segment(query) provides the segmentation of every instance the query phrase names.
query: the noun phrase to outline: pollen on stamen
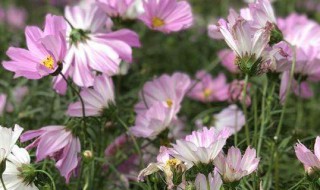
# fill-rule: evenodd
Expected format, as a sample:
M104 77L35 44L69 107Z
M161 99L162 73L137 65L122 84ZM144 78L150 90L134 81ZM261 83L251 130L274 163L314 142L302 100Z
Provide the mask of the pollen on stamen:
M173 104L173 102L169 97L166 101L168 107L171 108Z
M45 57L47 58L43 60L42 63L44 66L52 70L54 69L54 61L53 57L49 55L50 56Z
M212 90L207 88L205 90L204 88L203 95L207 98L212 94Z
M165 24L164 20L161 19L157 17L153 17L155 18L152 18L152 27L155 28L164 26Z

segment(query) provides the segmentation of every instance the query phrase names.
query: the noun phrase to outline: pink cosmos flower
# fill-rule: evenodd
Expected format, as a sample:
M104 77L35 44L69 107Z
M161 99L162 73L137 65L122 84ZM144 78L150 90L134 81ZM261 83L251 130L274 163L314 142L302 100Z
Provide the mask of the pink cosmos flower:
M316 82L320 81L320 68L319 64L320 58L319 54L320 52L320 26L315 22L311 20L308 20L306 16L296 15L298 14L293 14L286 18L278 20L278 25L281 31L283 32L285 39L295 46L296 52L296 57L295 76L292 82L290 90L294 92L298 96L305 98L309 98L313 96L313 92L308 83ZM280 98L282 103L284 102L289 82L290 74L290 69L294 54L291 49L286 43L280 43L276 45L281 49L288 55L284 58L277 59L278 62L282 62L284 72L282 76L280 91Z
M143 4L145 12L138 18L142 21L151 29L163 32L164 33L177 32L191 27L193 23L193 19L191 7L187 1L167 0L144 0Z
M195 182L196 190L221 190L220 189L223 183L219 174L215 172L213 173L215 174L210 173L209 172L208 177L200 173L197 176L195 180ZM207 178L209 182L209 189L208 189L207 182Z
M296 155L299 160L304 166L306 172L310 174L314 172L312 171L315 169L320 169L320 137L318 136L314 145L314 153L313 153L306 147L300 142L296 144L294 148L295 150Z
M13 95L12 100L13 102L8 102L7 106L6 107L6 111L9 112L13 112L14 110L14 106L15 105L19 105L23 100L23 99L29 92L29 88L26 86L22 86L20 87L15 87L17 88L13 89L12 94ZM14 102L14 105L13 106L13 104Z
M218 52L218 56L220 59L223 66L230 72L235 74L240 72L238 66L236 64L236 56L234 52L232 50L228 49L225 49Z
M91 88L83 88L80 94L84 102L84 108L86 117L87 116L100 116L102 115L104 110L109 108L111 104L115 104L114 90L114 86L111 78L105 75L101 75L96 77L93 85L93 89ZM72 117L82 117L83 115L82 105L80 101L79 101L69 105L68 109L67 114Z
M229 87L229 102L233 103L238 101L241 102L242 102L244 97L243 94L243 90L245 83L243 80L233 80ZM247 90L246 99L245 101L247 106L249 106L251 105L250 88L251 85L249 84L247 86Z
M97 5L111 17L114 17L123 16L134 1L135 0L97 0Z
M158 103L153 104L146 112L138 114L135 124L130 130L132 134L138 137L141 137L153 139L163 131L168 128L169 128L171 124L173 119L175 116L174 109L168 106L168 105L161 102L156 102Z
M217 102L224 101L228 99L228 93L229 85L227 84L225 75L221 72L216 78L212 78L210 74L203 70L196 72L196 79L200 81L193 81L193 84L191 84L192 89L188 95L190 98L204 102Z
M40 28L34 26L30 26L26 27L25 33L27 42L28 49L17 48L11 47L8 49L7 54L12 60L10 61L5 61L2 63L4 68L15 73L15 77L24 77L30 79L39 79L43 77L56 72L59 66L63 62L66 52L66 38L65 40L66 25L65 20L60 16L56 16L48 14L46 17L45 27L43 32Z
M256 150L252 148L248 147L245 152L243 156L241 156L241 152L239 148L232 147L228 150L228 154L225 156L223 152L219 154L217 158L215 159L214 163L218 172L222 175L223 181L227 183L232 182L238 181L245 176L249 175L257 169L260 159L256 157Z
M213 126L217 129L220 130L228 128L227 129L231 132L229 133L233 134L237 132L240 131L245 124L245 117L243 113L237 106L237 105L234 104L224 109L219 113L214 115L214 122Z
M219 131L214 128L204 128L201 130L192 132L192 134L185 137L185 139L177 140L176 144L172 144L173 148L172 149L172 155L182 161L186 162L187 168L191 168L194 165L200 163L206 164L210 164L216 157L220 152L225 144L227 139L230 135L229 131L226 129Z
M5 12L5 15L6 21L10 26L14 28L23 29L25 27L27 18L27 13L25 9L16 7L14 6L9 6Z
M34 130L28 131L21 135L20 140L21 142L25 142L30 140L35 139L26 149L31 149L37 147L36 153L37 161L38 162L48 157L56 161L56 166L60 172L61 176L65 177L67 183L69 183L70 177L75 171L79 164L79 154L81 151L81 146L79 138L75 137L65 126L48 126L42 128L38 130Z
M5 110L5 109L7 102L7 95L5 94L0 94L0 116L2 116Z
M180 108L180 104L189 88L191 82L189 76L185 74L181 73L175 73L171 76L165 74L157 78L152 81L147 82L140 93L140 99L139 103L135 107L136 113L144 113L157 102L161 102L167 105L168 107L173 109L175 114L179 112Z
M132 62L132 47L140 47L140 44L138 36L135 32L127 29L123 29L112 32L111 29L110 18L100 9L95 5L93 4L86 8L82 8L78 6L70 7L65 7L65 18L69 21L73 28L69 25L67 35L69 42L69 46L68 53L66 57L64 67L62 71L65 76L73 79L74 83L81 87L89 87L93 85L94 81L94 70L110 76L118 73L119 67L121 61ZM54 79L54 87L58 93L64 94L66 90L66 84L62 77L59 76Z

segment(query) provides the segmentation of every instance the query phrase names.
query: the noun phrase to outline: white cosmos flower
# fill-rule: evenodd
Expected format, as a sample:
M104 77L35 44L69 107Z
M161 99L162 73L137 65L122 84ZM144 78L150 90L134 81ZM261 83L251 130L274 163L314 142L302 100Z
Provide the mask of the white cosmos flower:
M22 176L22 168L28 166L30 163L30 158L29 154L24 148L20 148L16 145L14 145L12 149L12 153L8 156L6 163L6 169L4 173L3 174L3 179L7 190L38 190L38 189L34 184L33 182L26 181ZM2 184L0 182L0 190L3 190Z
M23 130L19 125L15 125L14 129L12 130L11 128L7 128L0 126L0 163L2 163L8 156L10 154L13 147L21 134Z

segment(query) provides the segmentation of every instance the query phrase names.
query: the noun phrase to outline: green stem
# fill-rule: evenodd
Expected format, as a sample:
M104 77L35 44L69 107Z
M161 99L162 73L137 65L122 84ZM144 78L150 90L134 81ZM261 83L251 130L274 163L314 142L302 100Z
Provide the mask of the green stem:
M266 100L268 85L268 80L266 80L266 84L264 86L263 92L262 107L261 112L262 110L261 119L261 125L260 132L258 140L257 154L259 157L261 148L263 136L266 124L267 123L265 119L266 113L266 108L265 110L266 104Z
M246 140L248 147L250 144L250 137L249 133L248 116L247 107L246 103L247 93L247 88L249 77L249 76L250 75L246 74L244 82L245 82L244 85L242 93L242 105L245 117L246 118L245 127Z
M288 190L293 190L297 188L300 184L304 182L305 178L306 177L303 178L299 181L293 186Z
M294 77L294 73L296 64L296 50L294 46L293 46L288 42L287 42L290 46L292 48L293 54L292 67L291 67L289 83L287 89L286 88L285 101L283 107L282 113L281 114L279 123L277 129L275 137L277 140L279 137L280 132L281 134L281 129L282 129L284 117L286 110L288 99L290 92L291 87L293 78Z
M62 72L58 73L60 74L67 84L72 90L73 91L74 91L79 98L81 103L82 109L83 118L85 129L86 127L86 120L85 107L83 99L80 94L78 90L73 87L73 86L68 80Z
M46 175L50 180L52 185L52 190L56 190L56 188L54 180L50 174L45 171L41 170L37 170L34 172L42 173Z
M142 160L142 154L139 146L137 142L135 137L131 134L128 135L131 137L131 138L134 144L134 146L139 156L140 160L140 166L143 167L144 167L144 164ZM126 130L127 131L129 132L129 128L123 120L118 116L117 117L118 120L121 124Z
M2 175L0 178L2 185L4 189L4 190L8 190L7 189L3 180L3 179Z

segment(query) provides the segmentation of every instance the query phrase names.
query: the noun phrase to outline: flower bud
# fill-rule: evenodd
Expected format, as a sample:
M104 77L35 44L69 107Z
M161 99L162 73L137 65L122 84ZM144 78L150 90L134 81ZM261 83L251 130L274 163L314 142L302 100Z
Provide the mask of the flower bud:
M83 152L83 156L84 158L89 160L93 158L93 154L92 151L88 150L86 150Z

